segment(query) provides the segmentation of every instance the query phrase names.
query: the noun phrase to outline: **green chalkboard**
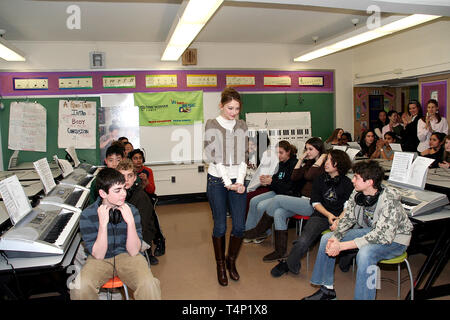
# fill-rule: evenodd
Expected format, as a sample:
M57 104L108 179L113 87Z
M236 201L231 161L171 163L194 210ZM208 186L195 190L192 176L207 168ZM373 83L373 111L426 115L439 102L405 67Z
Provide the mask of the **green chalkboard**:
M335 111L334 104L334 93L256 93L254 94L241 94L243 112L241 112L241 118L245 119L245 113L280 112L310 112L311 116L312 136L320 137L325 141L332 133L334 129L334 115Z
M2 144L3 166L6 171L8 167L9 160L14 151L9 149L8 148L10 105L13 102L21 102L27 101L39 103L47 109L47 135L46 139L47 143L47 152L21 151L19 153L19 163L26 162L32 162L46 157L48 161L52 161L55 154L60 158L65 159L66 153L64 149L58 148L58 120L59 100L64 99L68 99L67 97L63 98L55 97L57 98L30 98L29 100L17 98L18 99L1 99L4 105L4 109L0 111L0 120ZM97 129L97 142L96 149L77 149L77 154L80 161L98 165L100 164L99 141L99 134ZM69 98L74 100L91 101L95 101L97 106L97 114L100 107L100 97L78 97L76 98Z

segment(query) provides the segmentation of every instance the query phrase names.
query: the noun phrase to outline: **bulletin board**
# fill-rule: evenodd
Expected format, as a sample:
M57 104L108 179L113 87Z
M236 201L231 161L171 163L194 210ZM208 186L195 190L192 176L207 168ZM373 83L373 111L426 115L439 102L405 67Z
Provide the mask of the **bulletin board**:
M14 151L8 148L9 125L10 111L10 106L12 102L37 102L46 108L47 112L47 148L46 152L24 151L19 151L19 163L26 162L33 162L45 157L48 161L52 161L54 155L64 159L66 155L65 149L58 148L58 123L59 101L63 99L67 100L67 98L54 97L56 98L33 98L28 99L24 98L6 99L1 99L4 105L4 109L0 111L0 125L2 144L3 166L7 170L9 160ZM99 139L97 130L97 138L96 149L77 149L77 154L80 161L98 165L100 164L99 153ZM97 106L97 112L100 107L100 97L84 97L68 98L73 100L91 101L95 101Z
M245 119L246 113L259 112L310 112L311 118L312 136L320 137L324 141L331 135L334 129L335 107L334 109L335 101L334 93L284 93L245 93L241 94L242 102L242 107L241 118Z

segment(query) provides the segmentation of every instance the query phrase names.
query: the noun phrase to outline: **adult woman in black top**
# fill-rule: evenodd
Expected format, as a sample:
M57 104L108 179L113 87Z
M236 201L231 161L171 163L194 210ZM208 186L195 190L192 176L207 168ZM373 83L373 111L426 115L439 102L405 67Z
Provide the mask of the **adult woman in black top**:
M423 117L423 113L421 105L417 100L411 100L408 105L408 112L402 115L402 119L405 129L404 133L402 137L402 151L417 152L417 148L419 144L419 141L417 133L417 125L419 120Z

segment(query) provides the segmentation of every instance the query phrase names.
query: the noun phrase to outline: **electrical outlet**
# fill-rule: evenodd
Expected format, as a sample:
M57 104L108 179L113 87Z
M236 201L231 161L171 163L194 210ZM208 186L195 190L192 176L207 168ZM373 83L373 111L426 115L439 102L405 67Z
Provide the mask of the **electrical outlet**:
M174 183L176 182L176 177L174 176L171 177L171 182Z
M204 172L204 166L202 165L200 166L198 166L198 172L200 173Z

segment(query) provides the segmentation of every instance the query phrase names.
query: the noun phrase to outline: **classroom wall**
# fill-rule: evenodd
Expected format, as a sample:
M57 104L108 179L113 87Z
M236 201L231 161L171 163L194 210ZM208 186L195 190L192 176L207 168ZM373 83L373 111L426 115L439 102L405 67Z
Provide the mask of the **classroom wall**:
M13 42L13 44L27 54L28 61L23 63L10 63L0 62L0 71L74 71L89 70L89 51L101 51L106 52L106 62L107 70L138 70L209 69L273 69L288 70L334 70L335 98L335 125L353 132L353 117L351 116L353 108L352 67L352 55L351 50L315 60L310 63L296 63L292 62L294 55L306 49L298 46L294 46L271 44L228 44L204 43L193 45L198 51L198 65L193 68L182 67L181 62L161 62L160 58L163 48L161 44L153 43L81 42ZM179 194L197 192L205 189L204 173L196 173L197 168L187 168L182 172L171 172L162 167L155 167L155 179L158 186L157 195ZM204 116L215 114L218 110L218 100L217 102L205 104ZM199 177L192 180L190 185L182 182L186 174L192 177L194 173ZM170 181L172 175L176 176L175 184Z
M336 116L335 122L337 126L353 131L353 119L347 115L352 111L352 54L351 50L314 60L309 63L294 63L292 60L294 55L308 48L303 46L251 43L228 43L224 44L210 43L203 43L195 44L191 47L198 49L198 65L193 68L182 67L181 62L161 62L160 57L164 47L159 43L129 43L107 42L37 42L9 41L14 45L26 53L28 61L21 63L8 63L0 61L0 71L72 71L89 70L89 51L106 51L106 65L108 70L136 70L143 69L147 70L158 69L230 69L266 69L297 70L320 69L335 70Z
M397 78L412 77L438 72L445 72L450 70L450 42L447 37L450 33L450 21L447 19L433 22L373 41L365 45L359 46L353 49L353 71L355 75L354 84L363 84L371 82ZM398 74L393 71L400 68L402 72Z

